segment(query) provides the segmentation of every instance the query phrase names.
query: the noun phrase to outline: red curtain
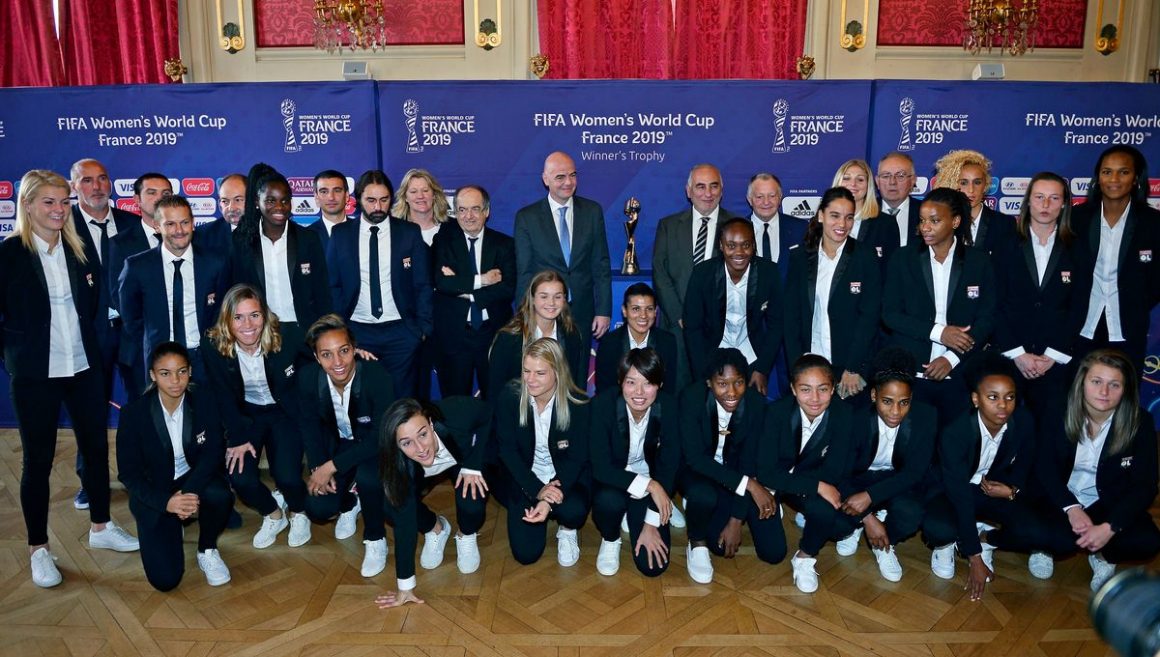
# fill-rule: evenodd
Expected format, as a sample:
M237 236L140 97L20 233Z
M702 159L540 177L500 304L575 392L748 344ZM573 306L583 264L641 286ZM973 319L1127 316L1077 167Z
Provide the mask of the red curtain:
M549 58L550 67L546 78L555 79L605 78L639 78L662 79L671 77L672 0L538 0L538 12L541 52Z
M741 78L770 79L797 79L796 60L801 54L804 44L807 0L676 0L676 33L674 43L674 77L685 79Z
M68 85L81 85L152 83L166 83L171 81L164 73L164 59L179 57L177 0L60 0L61 46Z
M0 86L53 86L61 84L63 80L61 53L55 30L52 6L52 0L1 0L0 5L0 15L7 19L0 24Z

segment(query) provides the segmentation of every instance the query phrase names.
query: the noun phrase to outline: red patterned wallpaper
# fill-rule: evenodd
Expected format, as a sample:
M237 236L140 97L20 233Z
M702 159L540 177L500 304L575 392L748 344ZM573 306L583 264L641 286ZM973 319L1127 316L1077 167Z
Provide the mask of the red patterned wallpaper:
M421 3L410 0L384 0L384 8L387 18L387 38L390 45L464 45L464 6L462 0L425 0ZM313 0L253 0L257 47L297 47L313 45Z
M964 27L967 16L967 0L879 0L877 45L886 46L962 46ZM1050 0L1039 2L1039 16L1035 44L1037 48L1082 48L1087 4L1086 0Z

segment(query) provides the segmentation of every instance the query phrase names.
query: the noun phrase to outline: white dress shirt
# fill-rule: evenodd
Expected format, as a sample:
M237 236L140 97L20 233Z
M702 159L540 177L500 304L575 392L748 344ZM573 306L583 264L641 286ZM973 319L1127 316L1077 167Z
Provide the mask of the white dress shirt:
M1128 217L1126 212L1114 226L1110 226L1103 212L1101 203L1100 226L1100 238L1097 258L1093 274L1093 283L1090 295L1086 320L1081 332L1082 337L1092 339L1097 325L1101 316L1105 316L1109 341L1116 342L1124 341L1120 318L1120 311L1118 281L1119 253Z
M50 248L48 243L33 232L33 238L44 273L47 285L50 314L49 333L48 378L59 378L70 377L89 368L82 338L81 327L72 294L71 284L64 249L68 247L61 236L54 248ZM88 284L88 281L79 281L80 285Z
M429 248L432 246L434 237L440 231L441 226L438 222L430 228L420 229L422 239Z
M628 457L625 471L634 473L636 477L627 489L628 494L635 499L641 499L648 495L647 485L652 481L648 462L645 457L645 440L652 407L649 407L639 422L634 419L631 408L627 408L628 415L629 443ZM660 527L660 514L651 508L646 510L645 523L655 527Z
M436 453L434 461L431 466L423 466L424 474L425 477L433 477L459 464L452 453L447 448L442 440L437 433L434 433L436 441ZM482 471L465 468L460 468L460 475L471 475L482 476Z
M475 239L475 269L476 273L473 279L473 289L477 290L483 287L482 282L482 262L483 230L476 236L470 236L464 233L465 243L467 247L469 256L471 253L471 241ZM489 314L486 308L481 308L482 318L486 322L489 318ZM465 321L470 324L471 318L471 311L469 307ZM473 303L475 302L474 295L469 294L468 299Z
M362 323L383 323L401 319L401 315L396 305L391 284L392 272L390 219L384 219L378 226L377 242L379 257L379 275L383 309L382 317L376 318L372 313L372 306L370 286L370 246L371 228L376 225L364 220L360 222L359 238L360 289L357 303L351 317L351 321Z
M982 246L978 244L977 237L983 209L981 205L977 212L971 217L970 230L972 244L979 248Z
M350 423L349 412L349 406L354 379L358 374L357 369L342 391L338 391L331 379L327 376L327 382L336 419L336 424L340 440L353 440L353 431Z
M799 455L804 452L810 441L822 422L826 415L826 410L820 414L811 422L803 411L799 407L799 411L801 422L801 436L799 446Z
M101 224L105 224L107 236L107 239L110 240L117 235L117 230L113 215L111 208L108 210L104 219L99 219L87 213L81 205L77 204L82 218L93 240L99 260L100 260L100 241L102 232L98 226L92 225L94 221ZM108 264L101 261L102 266Z
M751 213L751 220L755 234L755 247L757 257L768 258L769 256L763 252L763 236L768 228L770 247L773 262L778 263L780 254L780 232L779 227L780 213L778 212L767 222L759 218L755 213Z
M534 326L533 341L547 337L559 341L558 337L558 322L553 320L552 328L550 332L544 333L540 328L538 324Z
M555 395L548 402L542 412L537 410L536 399L529 399L534 422L535 438L533 457L531 469L533 473L542 483L546 484L555 478L556 473L549 446L550 432L552 425Z
M162 241L156 236L159 232L159 230L150 225L142 218L141 223L150 249L156 248Z
M235 349L243 382L245 401L251 404L262 406L272 405L276 403L271 393L266 375L265 366L266 361L263 353L260 348L252 355L248 354L240 345L235 344Z
M951 295L949 288L957 241L956 237L952 243L944 262L940 263L936 259L933 247L928 247L930 264L932 271L932 279L936 314L935 321L929 336L932 343L930 358L931 362L940 357L945 357L953 369L960 361L959 356L941 343L941 335L947 324L947 311Z
M263 234L259 235L263 261L265 288L267 304L282 322L297 322L288 262L287 235L284 233L277 241L273 241Z
M184 426L184 394L175 411L171 414L167 411L159 398L158 402L161 406L168 436L172 445L174 456L174 481L189 472L190 468L184 450L183 438Z
M878 433L878 446L875 454L869 469L871 471L884 471L893 470L893 453L899 429L899 427L890 428L884 422L881 417L877 417Z
M757 356L752 346L748 335L746 307L747 303L747 293L748 275L752 267L747 267L745 272L736 284L732 282L727 267L725 274L726 302L726 311L725 324L722 339L718 348L735 348L740 350L750 364L756 361Z
M979 413L975 413L982 438L980 448L979 464L969 483L973 485L979 485L990 469L996 456L1008 426L1004 424L996 435L992 436L984 424Z
M717 463L724 465L723 457L724 457L723 451L727 436L728 427L731 420L732 414L724 409L719 402L715 402L716 406L718 423L718 434L715 454L714 458ZM745 494L747 485L749 478L743 475L739 485L734 491L736 495L741 496Z
M692 216L692 248L695 250L700 229L702 216L707 216L709 220L707 228L707 235L705 252L701 262L707 261L713 257L714 249L714 245L716 241L716 231L718 224L720 209L719 205L706 215L702 215L695 208L691 210ZM695 266L699 262L693 262Z
M651 328L648 333L646 333L642 341L638 342L633 338L633 333L631 329L626 327L626 332L629 343L629 350L636 349L643 349L648 347L648 339L651 333Z
M831 285L839 261L843 253L847 242L843 241L832 260L819 245L818 252L818 265L816 279L811 331L811 341L810 352L824 356L827 360L832 360L831 324L828 315Z
M199 349L201 335L198 325L196 307L196 281L194 271L194 255L192 246L187 248L182 256L178 257L173 254L163 245L161 250L167 302L166 315L171 318L173 305L174 263L177 259L182 259L181 273L183 281L183 308L186 342L189 349ZM170 340L174 335L174 328L170 318Z
M1078 502L1086 509L1099 500L1096 477L1100 458L1114 419L1114 412L1101 426L1096 436L1090 439L1086 435L1086 427L1083 435L1076 445L1076 455L1074 465L1067 484L1068 489L1075 497ZM1064 507L1065 512L1071 507Z

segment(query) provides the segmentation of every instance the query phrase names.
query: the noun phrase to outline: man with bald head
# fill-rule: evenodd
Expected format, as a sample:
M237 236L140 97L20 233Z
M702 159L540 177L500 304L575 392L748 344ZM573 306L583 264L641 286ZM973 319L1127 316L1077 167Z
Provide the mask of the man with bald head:
M516 299L522 299L530 279L541 271L549 269L560 272L568 283L570 309L587 350L593 336L600 339L609 328L611 316L611 268L602 209L598 203L576 195L577 173L573 159L563 152L555 152L546 157L542 178L548 192L547 197L518 210L514 226L517 262L517 280ZM572 374L578 386L586 389L587 371Z
M239 173L233 173L222 178L218 186L218 197L221 217L198 227L194 234L194 241L228 259L232 242L232 233L244 213L246 189L246 177Z

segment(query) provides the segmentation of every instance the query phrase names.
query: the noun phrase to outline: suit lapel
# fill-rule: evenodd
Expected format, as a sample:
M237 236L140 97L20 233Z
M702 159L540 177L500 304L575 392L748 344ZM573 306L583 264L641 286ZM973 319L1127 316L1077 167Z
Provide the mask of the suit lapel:
M617 427L617 444L615 445L617 456L623 455L627 458L630 447L630 433L628 411L626 404L623 399L618 399L616 405Z
M285 237L287 250L286 253L286 264L291 282L292 294L293 296L293 289L298 281L300 274L300 269L298 265L297 250L297 228L292 221L287 224Z
M358 426L356 419L359 415L359 413L365 411L361 407L361 391L363 379L365 375L361 370L364 369L356 359L356 371L352 381L347 384L351 387L349 399L347 418L351 428L352 436L356 438L355 431ZM368 417L372 415L369 411L365 412Z
M150 400L149 401L151 416L156 434L161 445L160 446L163 451L168 454L170 462L174 460L174 452L164 416L164 410L156 392L149 392ZM183 415L188 415L188 413L183 413Z
M818 270L822 256L819 245L819 249L814 251L807 251L806 260L807 258L807 284L805 290L807 298L807 303L805 307L805 316L808 320L807 325L812 325L813 315L813 311L816 301L816 291Z
M935 308L935 296L933 284L933 278L932 265L929 247L922 246L916 250L918 267L920 271L931 305L931 309Z
M950 310L956 298L955 292L958 288L958 284L964 270L967 253L967 247L961 243L957 243L954 249L954 256L950 273L947 294L947 303L948 323Z
M831 280L828 299L832 301L836 291L848 268L853 257L852 252L856 246L856 242L852 241L847 241L844 248L841 253Z
M799 462L814 458L824 458L829 442L826 430L831 413L827 410L823 415L821 421L811 435L810 440L805 449L801 454ZM796 413L800 423L800 411Z
M79 281L78 265L72 252L63 241L63 237L57 246L64 249L63 253L66 264L72 298L74 307L78 308L78 316L84 316L79 310L80 306L80 300L78 287ZM88 282L92 284L91 277Z
M760 314L761 310L757 297L757 292L761 282L758 271L760 267L754 266L758 259L754 259L750 262L746 287L746 308L747 328L749 331L750 339L754 340L753 327L749 322L751 318L756 321Z
M971 460L972 465L969 471L972 477L979 467L981 454L982 441L985 439L982 434L978 417L978 412L971 414L972 420L970 424L973 437L972 452L969 456Z
M901 455L905 453L912 436L912 423L909 418L905 418L899 426L891 459L892 464L895 470L899 470L903 464L903 459Z
M980 214L978 226L974 242L975 248L985 248L986 240L986 236L989 229L991 220L985 207Z
M1058 239L1053 244L1045 269L1043 280L1039 287L1042 291L1054 277L1055 271L1058 269L1061 258L1061 253L1064 247Z
M35 251L27 252L32 268L36 275L36 279L39 283L46 296L48 296L48 288L46 276L40 257L39 248L34 247ZM63 241L58 245L58 249L63 247Z
M1133 209L1131 203L1125 212L1124 217L1120 220L1125 222L1119 252L1118 263L1119 261L1118 270L1122 273L1125 261L1131 248L1132 239L1135 227L1135 219L1132 211Z
M187 459L187 463L195 447L194 436L193 418L194 414L192 410L193 405L193 401L188 393L183 400L183 415L182 440L183 450Z
M1038 271L1034 255L1033 240L1038 238L1032 232L1029 238L1024 244L1021 249L1025 266L1026 265L1027 271L1035 288L1040 290L1043 287L1038 278ZM1046 272L1043 281L1046 282L1048 279ZM1055 253L1053 248L1053 258Z

